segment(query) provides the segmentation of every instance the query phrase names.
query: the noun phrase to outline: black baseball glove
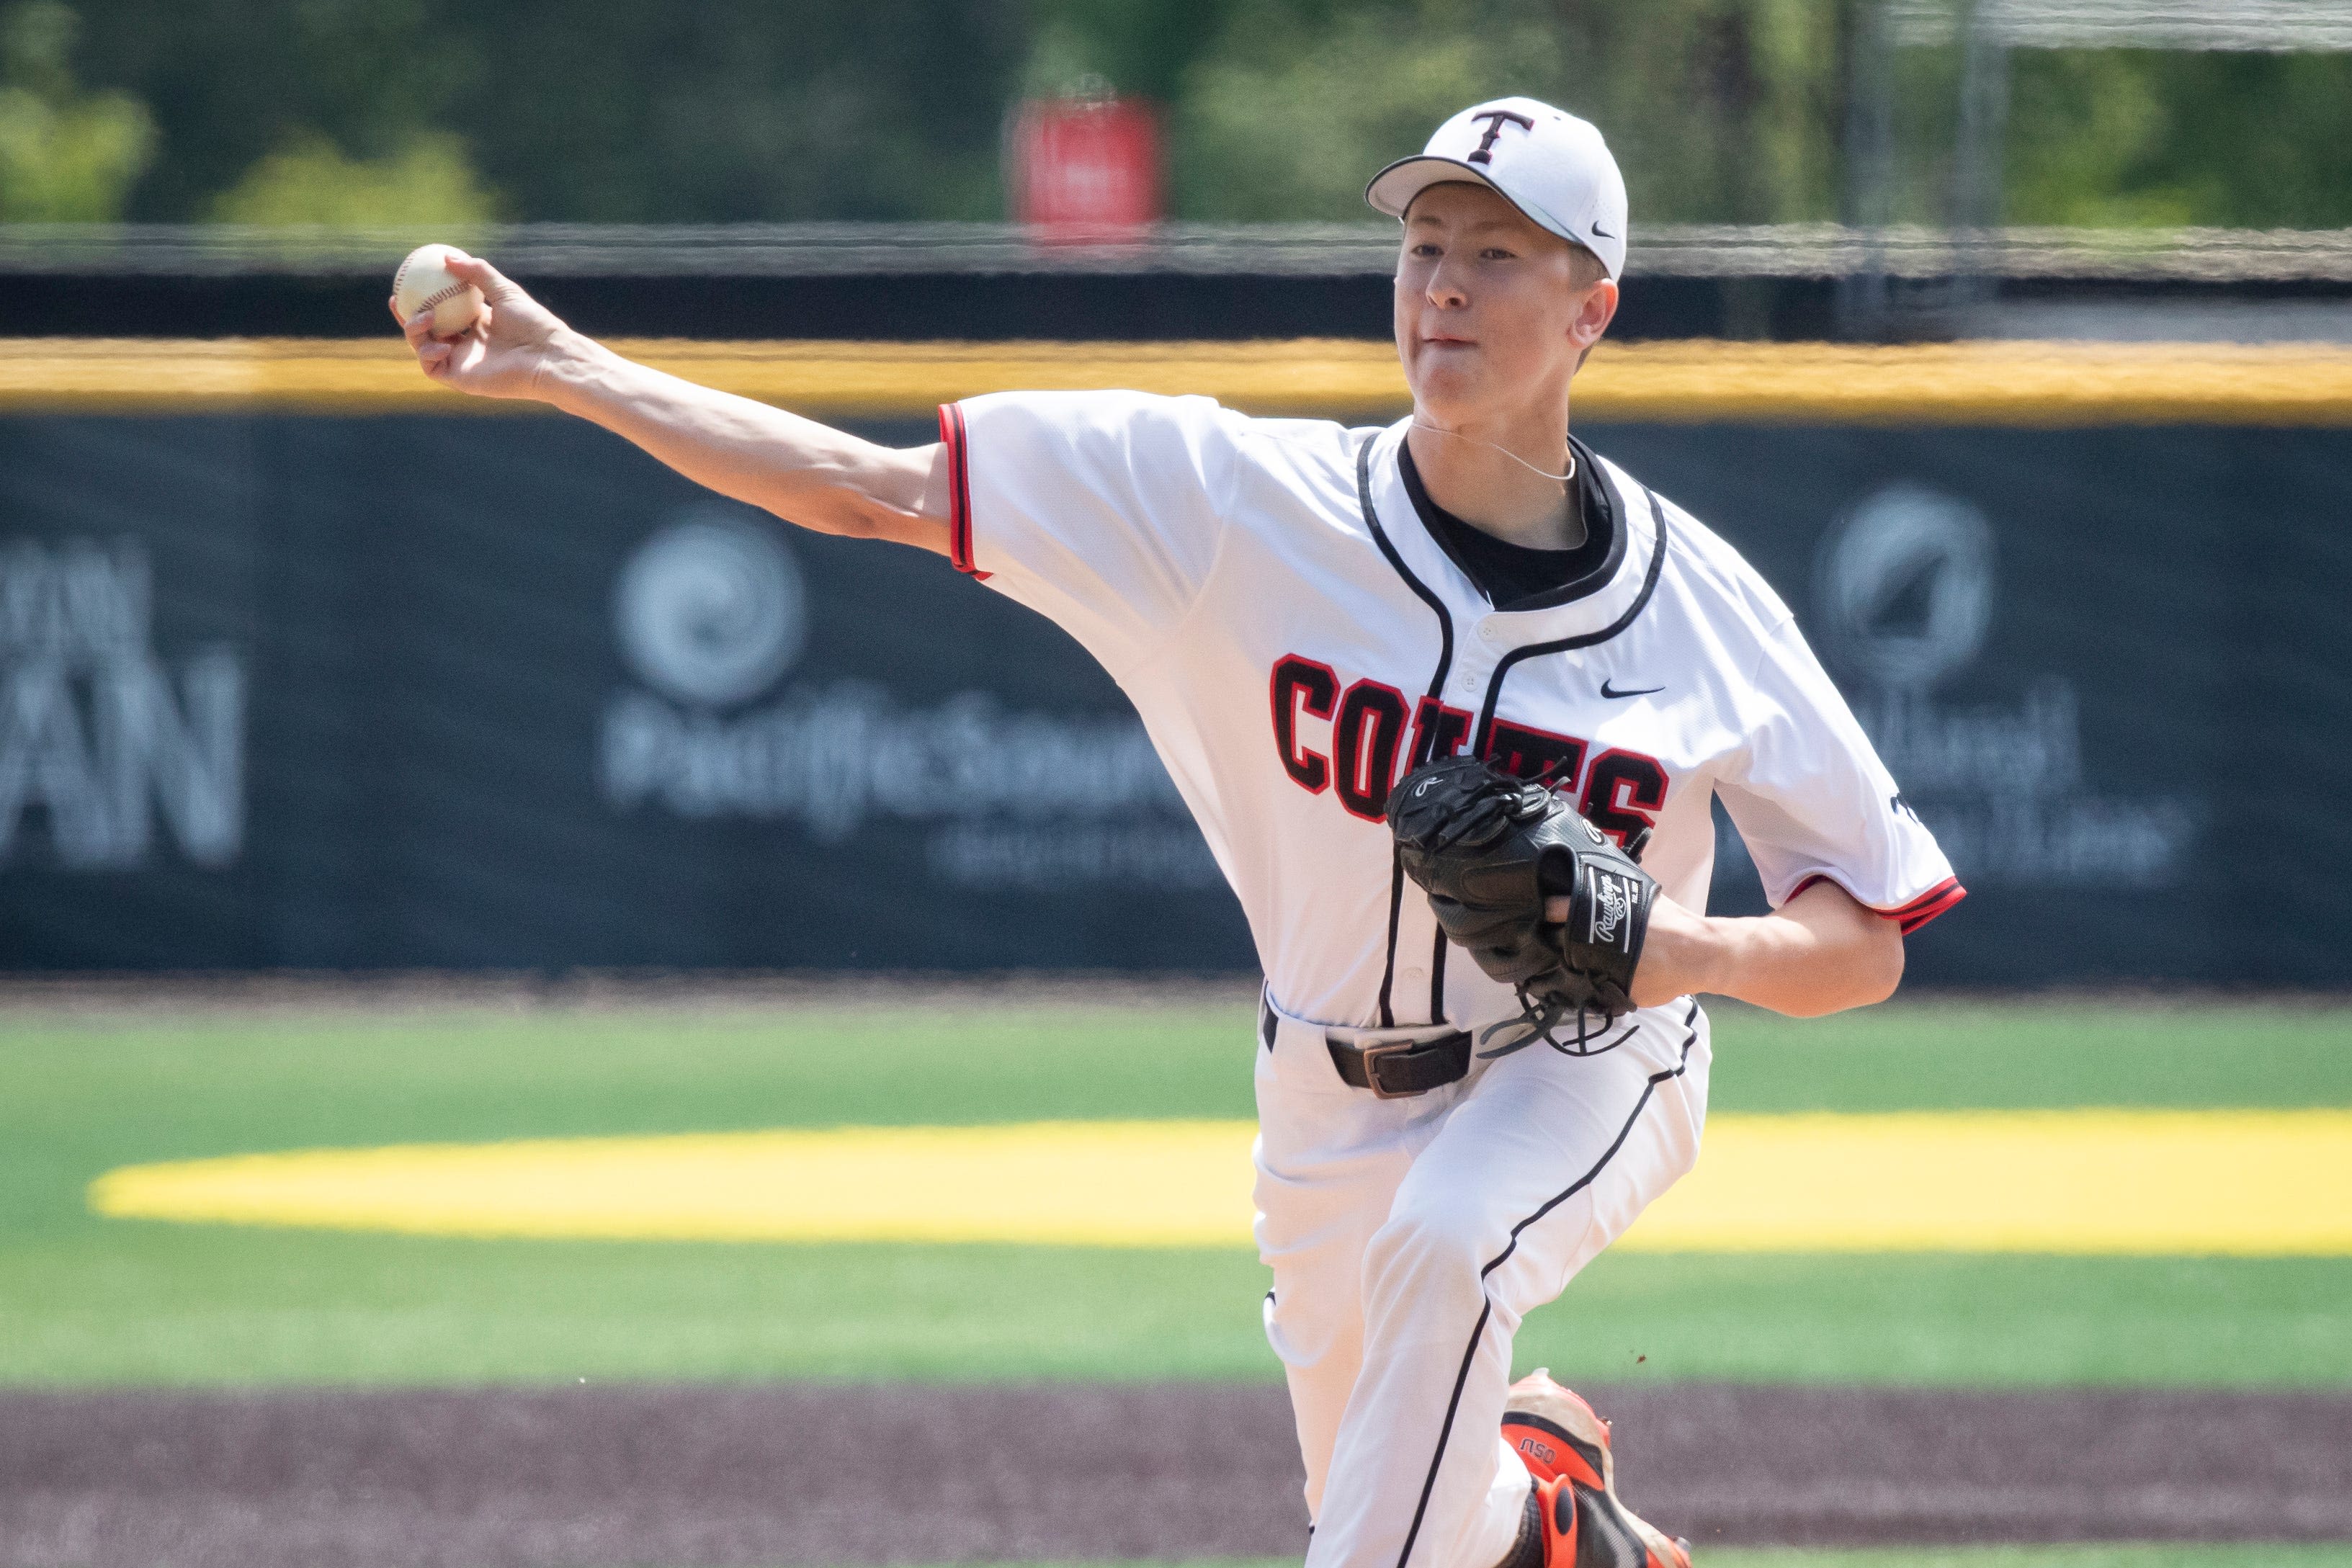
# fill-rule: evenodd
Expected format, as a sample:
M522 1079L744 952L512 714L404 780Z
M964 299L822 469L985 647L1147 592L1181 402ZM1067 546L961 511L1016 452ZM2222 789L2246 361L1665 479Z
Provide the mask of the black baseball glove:
M1630 992L1658 884L1637 863L1648 831L1622 850L1550 789L1505 776L1473 758L1435 760L1410 773L1391 794L1387 813L1402 868L1425 892L1441 927L1490 976L1516 987L1526 1013L1514 1036L1486 1056L1505 1054L1539 1039L1563 1051L1578 1051L1590 1038L1588 1019L1606 1023L1633 1008ZM1557 925L1545 919L1547 899L1567 897L1569 919ZM1575 1036L1557 1039L1551 1030L1572 1010L1578 1018Z

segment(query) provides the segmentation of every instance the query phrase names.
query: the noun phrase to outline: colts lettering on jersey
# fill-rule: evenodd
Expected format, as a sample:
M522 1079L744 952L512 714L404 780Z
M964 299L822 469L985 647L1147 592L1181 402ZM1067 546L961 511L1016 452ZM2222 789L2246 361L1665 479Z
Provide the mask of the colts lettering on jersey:
M1283 770L1302 789L1317 795L1330 790L1348 812L1369 821L1381 821L1391 788L1402 772L1434 758L1461 754L1472 737L1475 716L1429 696L1410 707L1399 689L1367 677L1346 683L1331 665L1296 653L1276 662L1269 683L1273 738ZM1570 794L1580 786L1580 809L1590 821L1622 843L1653 823L1664 806L1669 779L1663 765L1652 757L1615 747L1586 760L1591 746L1583 739L1499 719L1492 724L1483 756L1498 769ZM1318 732L1328 736L1328 748L1317 749Z

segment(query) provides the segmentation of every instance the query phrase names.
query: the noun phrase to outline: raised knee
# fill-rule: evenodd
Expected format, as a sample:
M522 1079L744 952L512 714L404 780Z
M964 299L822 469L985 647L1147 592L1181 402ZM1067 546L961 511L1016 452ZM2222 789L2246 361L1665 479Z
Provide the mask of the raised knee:
M1496 1248L1479 1217L1458 1204L1437 1201L1401 1201L1374 1234L1367 1251L1367 1285L1372 1288L1409 1280L1421 1283L1462 1281L1475 1287Z

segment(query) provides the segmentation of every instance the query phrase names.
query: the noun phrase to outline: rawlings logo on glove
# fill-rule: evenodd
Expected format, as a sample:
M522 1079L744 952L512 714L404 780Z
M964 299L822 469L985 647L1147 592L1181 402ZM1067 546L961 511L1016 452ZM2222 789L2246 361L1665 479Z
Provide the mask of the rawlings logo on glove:
M1628 919L1633 902L1625 879L1604 874L1596 878L1596 897L1589 940L1596 945L1622 947L1618 939L1621 923L1630 936L1631 923Z
M1505 776L1473 758L1438 759L1412 772L1391 796L1387 815L1402 868L1424 890L1442 929L1490 976L1516 987L1525 1012L1511 1027L1517 1037L1482 1055L1499 1056L1540 1040L1562 1051L1579 1051L1590 1038L1586 1021L1595 1014L1603 1025L1633 1008L1630 991L1658 884L1637 863L1642 841L1622 851L1550 789ZM1568 918L1558 925L1544 918L1549 899L1568 898ZM1577 1016L1577 1032L1566 1040L1551 1030L1571 1009Z

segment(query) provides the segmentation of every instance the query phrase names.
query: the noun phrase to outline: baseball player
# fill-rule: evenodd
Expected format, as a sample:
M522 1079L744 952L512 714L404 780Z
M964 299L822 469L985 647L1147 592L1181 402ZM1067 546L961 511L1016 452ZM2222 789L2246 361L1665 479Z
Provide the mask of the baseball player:
M1688 1568L1688 1552L1616 1500L1609 1428L1541 1371L1511 1384L1512 1335L1696 1160L1711 1059L1701 991L1808 1017L1884 999L1901 977L1904 936L1963 894L1770 587L1707 528L1570 434L1572 379L1616 310L1629 216L1621 173L1592 125L1517 97L1470 108L1370 183L1370 204L1402 220L1393 327L1414 411L1384 430L1242 416L1206 399L1116 392L997 393L944 407L938 444L901 452L633 364L571 329L485 262L456 264L489 303L466 336L436 343L423 315L404 324L426 374L467 392L537 399L614 430L696 481L807 528L926 548L1072 632L1128 693L1245 911L1266 977L1255 1051L1257 1242L1273 1275L1265 1328L1288 1377L1307 1475L1309 1568ZM1757 918L1706 916L1717 798L1745 837L1775 909Z

